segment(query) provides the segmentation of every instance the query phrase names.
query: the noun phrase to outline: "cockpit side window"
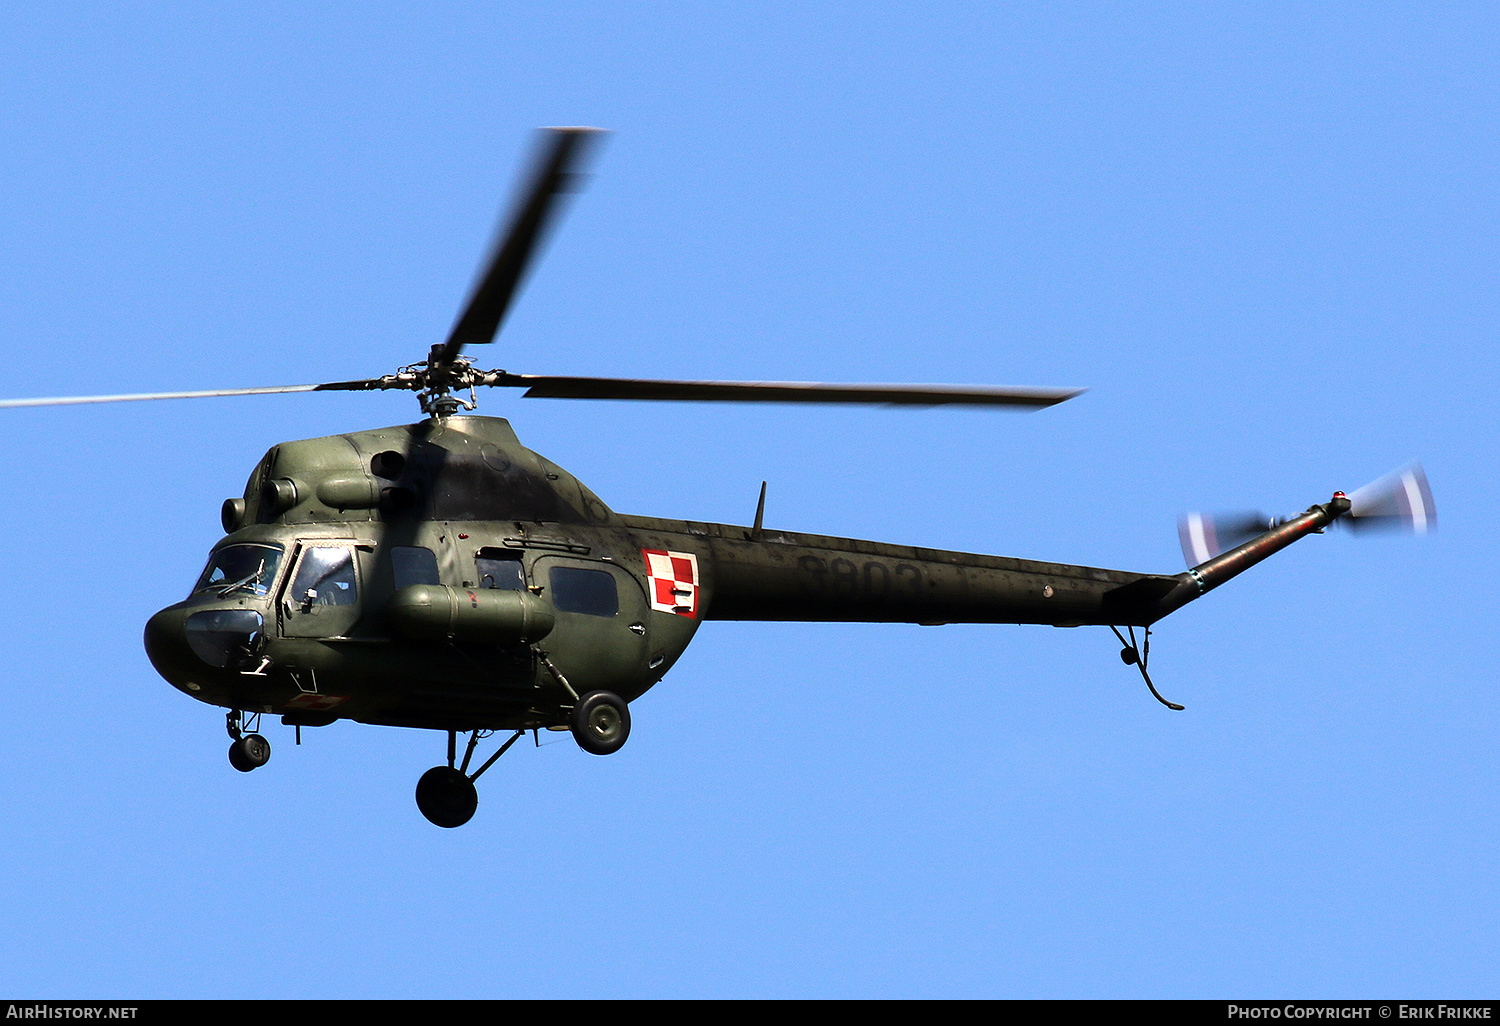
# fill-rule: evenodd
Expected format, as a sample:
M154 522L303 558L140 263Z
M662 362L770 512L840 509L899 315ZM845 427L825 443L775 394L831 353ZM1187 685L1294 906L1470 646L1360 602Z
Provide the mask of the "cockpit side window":
M266 595L273 584L283 549L279 546L252 544L226 545L213 552L207 566L194 589L193 594L207 592L226 597L238 593L246 593L258 596Z
M295 601L327 606L351 606L357 602L356 576L351 551L346 547L314 547L304 550L290 594Z
M512 590L517 591L525 588L524 573L519 552L509 552L503 549L485 548L479 550L476 556L476 565L479 586L484 589Z

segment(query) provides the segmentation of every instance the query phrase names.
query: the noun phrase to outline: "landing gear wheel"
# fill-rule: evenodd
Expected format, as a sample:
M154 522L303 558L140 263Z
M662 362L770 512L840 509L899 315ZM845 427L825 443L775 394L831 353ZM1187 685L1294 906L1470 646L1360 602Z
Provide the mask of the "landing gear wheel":
M425 772L419 780L416 790L416 802L424 817L437 826L454 829L469 821L477 807L477 792L473 782L462 772L450 766L437 766Z
M603 691L594 691L581 696L571 715L570 728L577 743L584 751L597 755L607 755L616 752L625 744L630 732L630 716L626 702L614 693Z
M231 766L242 772L248 772L266 763L270 759L270 743L261 735L252 733L245 735L232 743L228 755Z

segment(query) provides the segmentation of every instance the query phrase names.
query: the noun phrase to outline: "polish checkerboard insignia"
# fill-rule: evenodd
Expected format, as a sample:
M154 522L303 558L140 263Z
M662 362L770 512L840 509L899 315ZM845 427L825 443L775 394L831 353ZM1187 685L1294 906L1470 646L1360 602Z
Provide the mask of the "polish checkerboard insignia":
M347 700L348 696L340 696L305 693L296 696L286 703L284 707L317 711L325 711L331 709Z
M658 550L642 549L648 576L651 609L694 618L698 616L699 587L698 564L695 554Z

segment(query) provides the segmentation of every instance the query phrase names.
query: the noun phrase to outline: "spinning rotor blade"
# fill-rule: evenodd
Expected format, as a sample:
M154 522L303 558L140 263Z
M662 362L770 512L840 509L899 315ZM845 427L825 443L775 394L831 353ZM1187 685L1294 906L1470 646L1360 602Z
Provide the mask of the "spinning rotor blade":
M787 403L840 403L927 406L951 405L1049 407L1082 393L1083 389L1005 388L923 385L878 385L777 382L670 381L507 374L501 384L528 388L523 397L543 398Z
M1436 524L1435 505L1425 473L1419 464L1414 463L1359 489L1350 495L1352 506L1347 519L1351 528L1357 532L1373 529L1402 530L1423 535L1434 529Z
M578 127L545 129L529 185L519 196L506 232L496 235L483 271L440 353L437 362L451 365L465 345L493 342L514 295L556 212L558 194L576 190L587 150L600 129Z
M1002 388L978 386L770 382L679 381L513 374L503 370L480 370L461 354L466 345L492 343L560 205L559 197L577 186L586 157L601 132L596 128L573 127L542 130L531 175L526 179L510 217L496 235L476 281L445 343L432 346L427 359L376 379L255 388L0 400L0 408L343 390L403 389L417 393L424 412L440 419L474 407L473 390L478 387L526 388L525 397L665 401L851 404L928 407L953 405L1043 408L1079 395L1082 389ZM468 401L455 396L454 392L470 391Z
M368 390L382 387L379 379L343 382L250 388L105 395L62 397L28 398L0 400L0 408L55 406L170 399L199 398L322 391L327 390Z
M463 380L476 386L526 387L525 397L544 398L795 403L876 404L931 407L943 405L1047 407L1073 397L1085 390L910 385L861 385L782 382L694 382L524 375L501 371L471 372L461 364L459 369L470 376ZM398 389L418 391L428 386L430 378L420 370L408 369L381 378L325 383L248 388L0 400L0 408L55 406L169 399L199 398L327 391L357 391Z
M1179 536L1185 560L1189 566L1197 566L1243 543L1275 526L1276 520L1258 511L1240 511L1220 514L1188 513L1179 519Z
M1435 528L1436 518L1432 493L1420 464L1413 463L1352 493L1350 511L1334 522L1334 526L1345 525L1357 533L1373 529L1403 530L1423 535ZM1188 513L1179 520L1179 536L1186 562L1190 567L1197 566L1275 527L1280 521L1257 511L1216 514Z

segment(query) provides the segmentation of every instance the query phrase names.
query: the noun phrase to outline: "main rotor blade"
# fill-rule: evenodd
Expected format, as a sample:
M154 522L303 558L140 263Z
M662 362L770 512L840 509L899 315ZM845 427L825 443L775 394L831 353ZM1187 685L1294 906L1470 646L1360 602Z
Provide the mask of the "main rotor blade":
M584 157L599 129L578 127L545 129L529 185L520 195L506 231L495 238L482 276L478 279L441 352L438 362L450 365L465 345L490 343L494 339L516 291L554 216L558 194L576 190Z
M105 395L62 397L29 398L0 400L0 408L56 406L170 399L202 398L285 393L312 392L326 390L367 390L381 387L381 381L376 379L344 382L251 388Z
M947 405L1041 407L1054 405L1082 393L1084 389L1005 388L935 385L889 385L768 382L671 381L507 374L502 384L528 388L523 397L546 398L734 402L879 404L929 407Z

